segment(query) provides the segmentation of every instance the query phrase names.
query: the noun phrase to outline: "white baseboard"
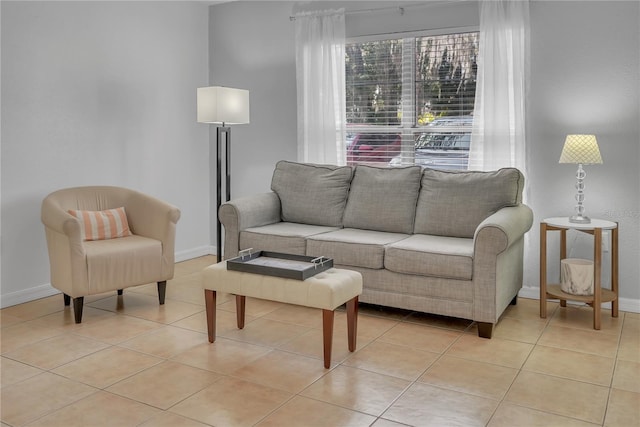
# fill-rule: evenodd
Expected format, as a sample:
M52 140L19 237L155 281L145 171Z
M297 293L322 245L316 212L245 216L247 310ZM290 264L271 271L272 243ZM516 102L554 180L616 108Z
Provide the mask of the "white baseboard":
M60 293L60 291L54 288L49 283L37 286L22 290L9 293L2 296L0 302L0 308L4 308L15 305L54 295Z
M4 308L57 294L61 292L48 284L45 284L14 292L1 296L0 301L0 308ZM205 246L178 252L175 255L176 262L180 262L199 257L209 255L215 255L216 249L212 246ZM640 313L640 300L625 298L619 298L619 310L629 312ZM518 294L521 298L540 299L540 292L538 287L523 287ZM610 308L609 303L604 303L603 308Z
M216 247L208 245L210 246L204 246L192 249L181 251L175 253L175 261L180 262L208 255L216 255Z
M38 299L47 297L61 293L60 291L52 287L50 283L49 283L6 294L3 294L0 298L0 308L4 308ZM175 257L175 262L180 262L199 257L209 255L215 255L216 249L212 246L204 246L188 250L176 252Z
M640 300L636 299L624 298L619 298L619 310L627 312L640 313ZM540 289L537 287L523 287L520 291L518 295L523 298L535 299L540 300ZM602 306L604 308L610 309L610 303L603 303ZM566 303L570 304L573 302L569 301Z

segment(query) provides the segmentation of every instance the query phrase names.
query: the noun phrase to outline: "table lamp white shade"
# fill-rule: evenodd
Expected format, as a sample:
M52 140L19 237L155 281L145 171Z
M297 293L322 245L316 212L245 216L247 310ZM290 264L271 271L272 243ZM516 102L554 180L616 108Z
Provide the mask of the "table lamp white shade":
M197 122L214 124L219 123L226 125L243 124L249 123L250 119L249 90L231 88L218 86L204 87L197 89Z
M602 159L595 135L575 134L567 135L563 149L560 158L559 163L584 164L601 164L603 163Z

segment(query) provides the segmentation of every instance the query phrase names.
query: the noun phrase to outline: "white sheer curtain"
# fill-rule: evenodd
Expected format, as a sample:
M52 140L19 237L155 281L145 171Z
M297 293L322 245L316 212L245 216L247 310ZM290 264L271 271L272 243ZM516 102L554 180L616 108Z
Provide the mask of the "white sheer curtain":
M298 104L298 160L303 162L346 165L345 139L345 18L344 9L300 13L295 16L297 94Z
M502 167L516 167L526 174L525 109L526 81L529 63L529 0L480 1L480 31L478 71L474 117L469 163L469 170L492 170Z

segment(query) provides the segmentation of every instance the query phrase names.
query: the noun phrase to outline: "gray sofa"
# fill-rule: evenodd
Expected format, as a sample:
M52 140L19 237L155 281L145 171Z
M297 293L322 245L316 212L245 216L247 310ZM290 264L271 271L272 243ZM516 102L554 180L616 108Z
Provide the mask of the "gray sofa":
M523 240L533 221L532 210L522 203L524 177L517 169L507 168L489 172L447 172L413 166L398 168L382 168L359 165L355 167L305 164L283 161L276 165L271 184L272 192L232 200L222 205L219 214L225 230L224 254L226 259L237 256L240 250L248 248L333 258L335 267L356 270L363 275L362 302L473 320L477 322L479 336L489 338L501 314L510 303L515 303L523 276Z

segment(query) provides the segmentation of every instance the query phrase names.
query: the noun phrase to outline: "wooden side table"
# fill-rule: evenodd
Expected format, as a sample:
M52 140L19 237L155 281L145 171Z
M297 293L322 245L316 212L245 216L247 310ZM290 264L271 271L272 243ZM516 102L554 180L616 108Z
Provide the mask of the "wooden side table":
M546 299L559 299L562 307L566 307L566 300L579 301L589 304L593 307L593 327L597 330L601 329L601 303L606 302L611 302L612 317L618 317L618 223L606 220L592 219L590 224L584 224L570 223L568 217L545 218L540 224L540 318L546 318ZM560 260L566 259L567 246L566 231L572 229L594 235L594 295L575 295L566 293L561 290L560 284L547 284L547 231L560 231ZM602 230L611 230L611 289L601 289L602 249Z

